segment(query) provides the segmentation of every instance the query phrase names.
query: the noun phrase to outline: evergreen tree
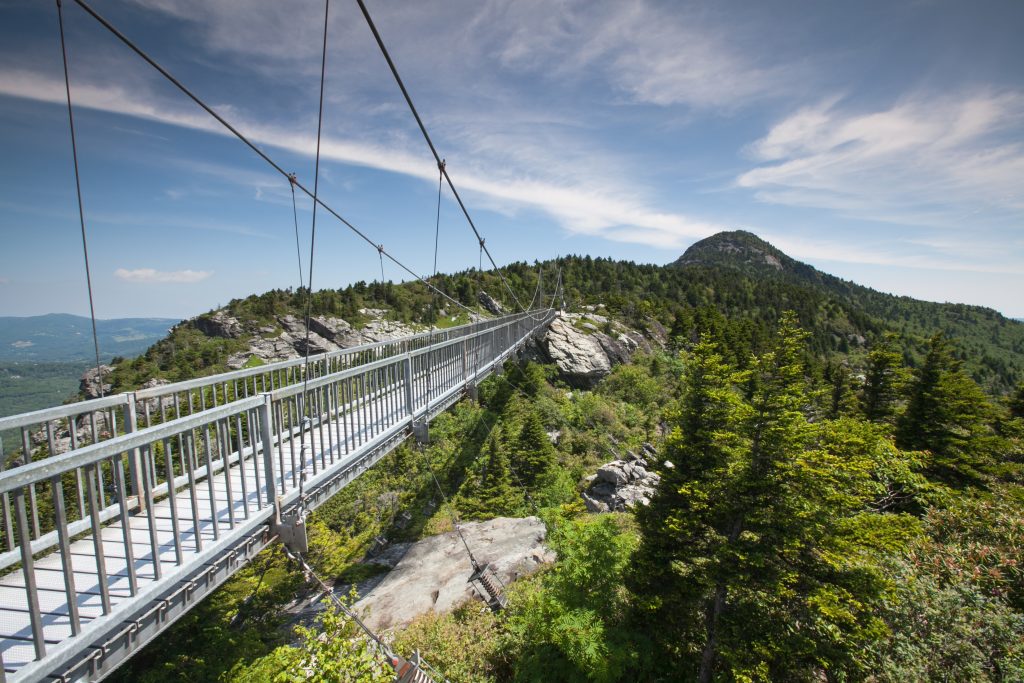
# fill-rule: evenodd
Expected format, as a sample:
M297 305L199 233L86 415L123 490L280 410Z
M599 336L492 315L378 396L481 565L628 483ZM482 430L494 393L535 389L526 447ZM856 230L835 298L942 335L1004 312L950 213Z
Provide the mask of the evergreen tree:
M909 450L926 450L932 453L931 475L949 484L977 484L993 471L993 456L1001 450L1001 444L988 425L993 410L978 385L963 372L961 362L953 356L948 343L940 333L931 338L928 355L910 385L906 410L897 423L897 442L901 448Z
M895 336L887 335L868 353L863 387L860 398L863 414L868 420L878 423L891 423L894 419L897 405L907 378L901 354L895 349Z
M693 566L695 558L713 556L718 542L729 472L741 456L742 441L735 432L741 398L733 388L730 368L726 365L709 333L705 333L685 358L684 389L677 414L671 416L674 426L665 443L665 461L659 472L661 479L649 506L637 508L636 514L642 533L642 541L635 558L631 582L644 622L650 625L652 638L675 659L693 658L694 652L679 649L700 639L699 609L712 587L710 574Z
M528 410L517 438L515 447L516 461L515 469L522 481L523 485L532 488L542 481L556 463L555 451L549 439L543 424L534 410Z
M887 494L877 471L891 468L898 455L873 426L847 418L811 424L806 415L809 402L801 358L803 335L792 315L782 318L775 349L755 360L749 377L734 375L709 343L698 344L687 360L683 394L665 452L670 461L650 505L636 514L643 535L631 577L640 617L663 654L674 659L680 679L806 679L825 671L856 674L860 649L882 628L871 608L884 586L880 571L870 562L870 548L896 543L907 517L870 512L871 503ZM742 379L746 398L736 388Z
M830 362L825 365L823 378L827 388L825 412L827 418L835 419L841 416L851 414L856 407L856 399L853 388L854 380L848 366L842 362Z
M488 519L499 516L511 516L518 513L522 506L522 494L513 484L507 451L502 442L499 428L495 428L488 438L482 450L479 470L472 476L460 493L459 509L470 519Z
M1009 405L1010 413L1012 417L1024 419L1024 381L1017 386L1015 391L1009 399Z

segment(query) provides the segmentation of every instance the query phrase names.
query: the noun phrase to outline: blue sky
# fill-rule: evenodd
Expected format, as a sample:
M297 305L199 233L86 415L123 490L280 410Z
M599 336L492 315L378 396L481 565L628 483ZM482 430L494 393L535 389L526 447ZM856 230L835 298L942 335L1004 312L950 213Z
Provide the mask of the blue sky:
M881 290L927 299L987 305L1016 318L1024 312L1024 2L660 2L633 0L458 0L407 2L371 0L367 2L459 190L499 264L575 253L667 264L696 240L721 230L745 228L820 269ZM98 317L192 316L236 297L299 283L289 184L69 1L64 3L86 217ZM94 0L92 5L308 185L312 186L323 4L304 0ZM88 311L54 3L0 0L0 316ZM326 202L419 273L431 271L437 170L353 0L332 0L320 192ZM377 254L335 221L320 214L313 285L319 288L381 277ZM447 192L442 205L439 268L447 272L476 265L479 250ZM310 203L299 200L302 251L309 251ZM385 265L385 278L402 279L396 267Z

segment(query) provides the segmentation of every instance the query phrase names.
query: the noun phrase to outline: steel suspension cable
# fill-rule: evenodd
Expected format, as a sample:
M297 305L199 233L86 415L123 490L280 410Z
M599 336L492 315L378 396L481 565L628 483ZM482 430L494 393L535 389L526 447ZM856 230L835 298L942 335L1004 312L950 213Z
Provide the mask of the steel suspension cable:
M305 413L308 408L308 382L310 371L309 361L310 351L310 329L316 229L318 188L324 93L329 10L329 0L325 0L325 7L319 104L314 182L313 203L310 249L308 285L306 289L305 332L305 351L303 390L303 401L306 405L300 413Z
M223 126L281 175L286 178L292 177L281 166L193 92L124 34L90 6L85 0L73 0L79 6L126 46L154 68L167 80ZM408 267L346 219L320 198L314 198L314 193L296 179L295 186L313 200L315 204L329 213L351 231L385 256L398 267L431 289L437 289L423 277ZM456 300L438 291L441 296L469 312L474 312Z
M98 391L101 398L104 396L103 377L100 355L90 266L80 178L79 166L77 156L77 147L72 102L70 90L68 62L63 17L62 0L56 0L67 105L77 200L79 214L83 253L94 347L95 355Z
M303 272L301 260L301 251L297 218L297 209L295 191L296 176L293 174L289 174L289 184L291 191L296 246L296 250L300 284L300 289L304 288Z
M363 0L356 0L381 52L385 59L396 82L399 87L436 162L441 169L442 174L482 249L487 255L490 262L521 311L525 309L494 260L461 197L455 187L444 165L443 160L438 153L403 81L402 80L377 28L373 21Z

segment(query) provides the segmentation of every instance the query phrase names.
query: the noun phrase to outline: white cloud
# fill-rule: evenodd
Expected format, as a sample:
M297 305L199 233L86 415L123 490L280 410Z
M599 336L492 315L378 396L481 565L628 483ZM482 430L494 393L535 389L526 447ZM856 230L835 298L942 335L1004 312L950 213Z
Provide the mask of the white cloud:
M455 169L453 164L449 166L458 188L477 193L487 201L497 203L507 210L536 209L546 212L570 232L672 249L684 246L693 238L707 236L725 227L679 214L665 213L653 208L636 193L621 188L621 174L614 173L608 182L582 168L576 174L570 166L555 164L557 177L553 179L519 172L521 164L512 163L510 170L487 173L476 172L473 168ZM152 98L142 90L131 91L118 87L76 84L75 103L80 106L223 135L230 134L206 114L186 111ZM415 154L402 147L390 147L327 135L321 143L321 158L397 173L436 183L436 167L421 154ZM247 122L239 117L231 122L257 143L309 156L317 143L312 134L297 133L294 128ZM63 103L61 83L42 75L22 71L0 73L0 94L59 104ZM544 168L539 147L511 151L511 162L526 160L538 163L530 168ZM254 174L244 181L260 187L267 183L265 174ZM224 169L224 179L238 182L237 174L230 169ZM220 168L206 164L202 172L217 174ZM499 170L507 166L491 165Z
M804 108L780 122L749 148L754 157L765 163L738 176L737 185L755 190L759 198L770 203L828 208L852 217L934 227L963 227L965 217L984 211L990 223L999 218L1019 221L1024 214L1024 199L1019 186L1024 173L1024 148L1019 139L1024 126L1024 96L1019 93L977 93L965 96L915 96L882 111L858 112L844 111L836 98L815 107Z
M5 285L10 283L10 279L6 277L0 277L0 285Z
M160 271L150 268L129 269L119 268L113 273L116 277L127 282L140 283L164 283L187 284L197 283L207 279L212 275L213 271L196 271L192 270L170 271Z

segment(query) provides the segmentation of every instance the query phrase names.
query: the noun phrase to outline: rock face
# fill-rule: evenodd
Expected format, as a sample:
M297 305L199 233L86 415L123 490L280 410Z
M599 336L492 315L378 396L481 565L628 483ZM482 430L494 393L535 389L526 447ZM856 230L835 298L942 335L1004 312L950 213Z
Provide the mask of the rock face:
M227 314L226 311L219 310L209 315L199 316L193 320L193 325L207 336L227 338L240 338L244 333L244 328L241 322L237 319Z
M648 458L653 458L656 454L651 444L644 444L643 455L628 452L626 458L614 460L601 466L595 474L587 478L589 485L581 494L588 511L595 513L623 511L638 504L648 504L660 479L659 475L648 470L649 464Z
M543 348L549 359L556 364L563 377L572 385L583 388L591 387L611 372L611 362L600 342L594 335L588 335L574 327L568 317L560 316L553 320L542 340Z
M467 581L472 571L464 546L454 531L396 548L400 552L404 548L404 555L389 558L395 563L392 570L354 606L372 630L383 630L406 624L418 615L431 611L442 613L449 611L466 600L479 597L473 585ZM461 525L467 542L480 564L490 564L502 582L507 584L538 569L541 565L555 561L554 554L543 545L547 529L537 517L521 518L498 518L484 522ZM382 555L373 560L380 563Z
M484 291L481 290L478 295L478 302L487 310L494 315L503 315L504 310L500 303Z
M94 399L103 396L109 395L112 389L112 384L109 383L110 373L114 370L113 366L105 365L100 365L98 369L95 367L89 369L80 377L80 391L86 400ZM102 376L102 390L101 392L100 378Z
M527 359L554 362L566 383L578 388L591 388L601 379L610 373L614 365L627 363L638 350L651 351L651 344L642 334L596 313L587 312L582 314L561 314L554 319L538 344L532 348L528 347L524 353Z
M275 319L276 324L250 329L224 311L218 311L211 315L197 318L192 321L196 328L208 335L230 338L243 338L249 334L248 349L230 356L226 362L230 369L241 369L255 357L264 363L270 363L303 357L306 353L307 333L304 319L292 315L280 316ZM400 322L380 319L386 312L378 309L362 309L364 315L377 316L360 329L354 329L351 324L341 318L322 316L311 317L308 338L309 354L315 355L360 345L398 338L414 334L417 330Z

